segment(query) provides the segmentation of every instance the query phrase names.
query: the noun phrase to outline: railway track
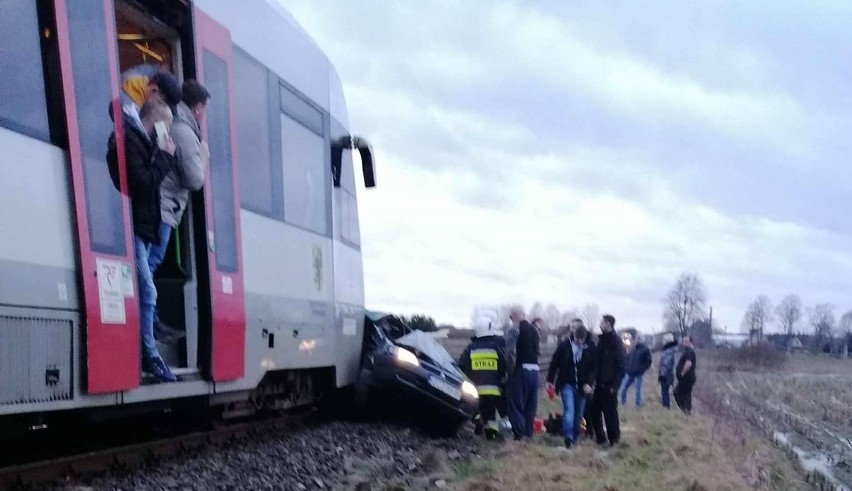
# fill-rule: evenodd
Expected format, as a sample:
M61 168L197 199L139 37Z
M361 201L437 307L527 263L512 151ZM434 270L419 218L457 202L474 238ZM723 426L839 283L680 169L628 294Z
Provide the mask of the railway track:
M17 465L0 468L0 490L27 490L35 486L59 483L73 479L77 481L96 474L111 470L128 470L149 462L155 462L167 457L188 453L212 446L220 446L241 440L271 430L280 430L306 424L316 418L315 412L307 411L296 413L290 413L258 420L218 426L206 431L199 431L136 443L112 447Z

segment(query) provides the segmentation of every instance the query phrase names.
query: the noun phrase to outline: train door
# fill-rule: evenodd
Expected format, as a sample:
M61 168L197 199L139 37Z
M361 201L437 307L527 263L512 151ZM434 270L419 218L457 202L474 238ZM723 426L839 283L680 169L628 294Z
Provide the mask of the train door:
M86 391L91 394L112 392L134 388L140 384L138 305L135 280L132 229L126 179L124 171L122 138L117 138L120 164L120 193L111 181L105 157L108 139L113 132L122 136L121 117L110 119L108 108L115 115L121 114L112 0L55 0L56 26L65 107L71 180L78 238L78 251L85 319L83 379Z
M193 194L179 226L172 231L163 262L154 274L158 292L158 320L173 331L157 344L160 354L180 379L190 380L203 376L216 381L237 379L243 375L245 320L236 175L236 140L231 116L230 85L231 40L228 31L196 8L183 3L167 4L155 1L140 0L135 2L116 1L116 24L121 70L126 70L141 64L151 64L175 74L179 80L195 78L211 93L205 117L201 120L202 136L210 151L206 181L202 191Z
M229 31L196 6L193 11L195 42L194 52L197 78L211 94L202 126L203 137L209 143L210 167L204 192L203 220L206 225L197 240L206 244L205 261L198 261L205 268L204 285L209 293L202 297L210 303L204 306L203 313L210 321L209 337L203 338L199 351L213 381L233 380L243 377L245 360L245 309L239 205L236 119L233 112L232 44Z

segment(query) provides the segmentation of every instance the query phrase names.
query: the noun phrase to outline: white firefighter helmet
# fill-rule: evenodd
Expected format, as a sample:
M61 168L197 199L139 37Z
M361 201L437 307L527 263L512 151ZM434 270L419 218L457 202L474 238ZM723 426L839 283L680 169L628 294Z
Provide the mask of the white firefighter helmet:
M496 330L492 319L483 316L478 318L475 323L475 333L476 337L481 337L493 335Z

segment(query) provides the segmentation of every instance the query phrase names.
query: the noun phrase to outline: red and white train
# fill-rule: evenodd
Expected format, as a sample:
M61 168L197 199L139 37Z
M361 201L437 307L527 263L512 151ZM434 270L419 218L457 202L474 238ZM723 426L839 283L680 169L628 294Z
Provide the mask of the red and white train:
M168 405L187 398L221 408L228 414L244 414L264 405L280 408L308 403L329 389L354 384L361 354L364 311L363 271L352 151L359 151L366 187L375 186L372 152L365 140L350 135L340 78L320 48L275 0L7 0L0 15L0 424L59 414ZM120 73L143 62L166 66L181 79L196 78L212 93L202 130L212 155L206 185L193 198L156 277L161 318L187 334L179 343L158 348L181 381L168 384L148 384L140 372L139 310L132 241L130 205L121 162L122 193L113 188L106 161L107 138L121 127L109 117L109 105L119 114Z

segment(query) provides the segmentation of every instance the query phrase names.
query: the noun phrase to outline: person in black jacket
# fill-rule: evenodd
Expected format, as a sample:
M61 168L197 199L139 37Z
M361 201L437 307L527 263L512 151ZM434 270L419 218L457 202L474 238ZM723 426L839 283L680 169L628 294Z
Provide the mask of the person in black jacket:
M635 401L636 407L642 406L642 398L641 394L643 382L643 375L649 369L652 364L652 356L649 349L638 333L633 339L635 344L627 357L626 366L626 372L621 387L621 404L626 406L627 400L627 392L630 386L635 383Z
M486 439L491 440L496 439L500 436L496 419L496 413L501 400L502 393L501 388L506 371L506 362L502 338L496 336L492 321L484 317L476 320L475 331L476 336L461 355L459 361L459 366L477 388L479 396L480 419L478 425L483 425Z
M674 390L674 398L679 408L687 415L691 414L692 404L692 393L696 380L696 357L691 335L687 335L682 338L683 351L675 370L675 374L677 378L677 385Z
M593 397L594 401L592 420L597 441L601 445L608 443L613 446L620 441L620 425L619 421L617 392L625 372L624 349L622 340L615 331L615 318L608 314L603 316L600 326L601 334L598 339L597 350L597 374ZM606 432L604 432L604 420L606 425Z
M515 440L532 437L534 429L534 421L537 409L539 378L539 369L538 360L540 352L540 340L537 328L524 319L524 314L519 310L514 310L511 315L513 325L518 325L518 334L515 353L516 358L515 366L508 384L509 396L509 416Z
M588 332L583 325L575 327L572 339L565 339L559 345L552 358L547 378L548 387L554 389L560 394L563 404L563 433L565 446L570 449L579 436L580 423L584 413L586 398L592 395L596 376L596 362L594 352L594 348L587 344Z
M153 335L153 314L156 303L157 293L148 261L148 255L152 244L159 243L161 215L160 208L160 186L165 176L176 164L174 143L166 133L164 140L159 140L154 125L161 121L167 129L172 123L172 112L167 103L151 98L140 109L141 130L127 115L123 116L125 162L128 188L131 201L134 237L134 251L138 282L140 311L140 336L143 371L151 373L159 382L173 382L177 379L160 356ZM119 168L115 133L109 139L107 157L110 167Z

